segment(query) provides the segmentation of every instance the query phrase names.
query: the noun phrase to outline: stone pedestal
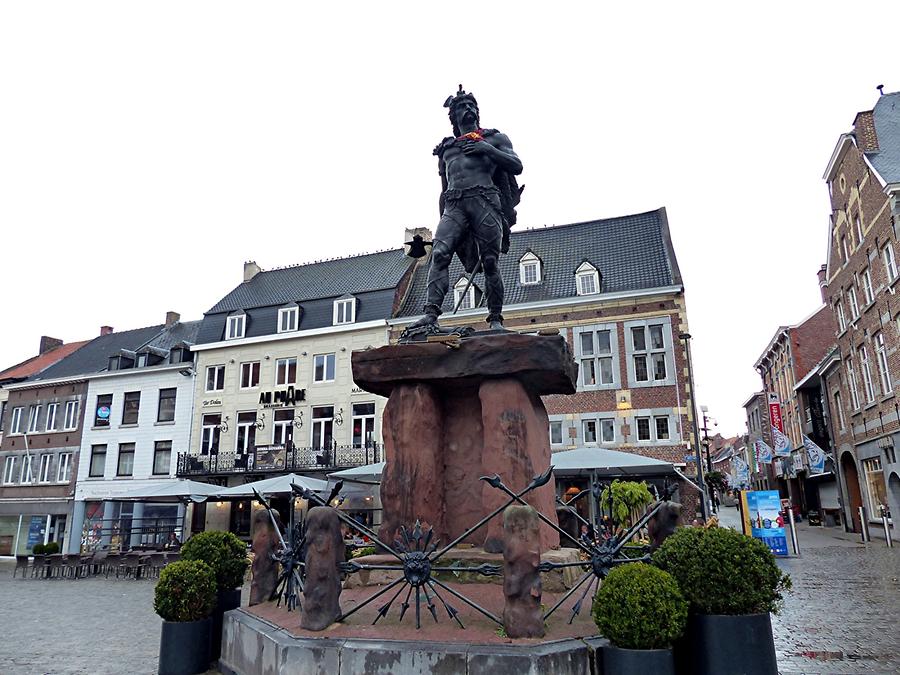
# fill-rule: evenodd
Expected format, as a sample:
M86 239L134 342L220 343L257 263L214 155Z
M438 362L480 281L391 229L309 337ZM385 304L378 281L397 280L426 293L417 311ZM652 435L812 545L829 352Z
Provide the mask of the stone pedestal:
M381 497L384 515L379 536L390 543L401 525L412 526L417 519L433 527L441 542L457 537L506 499L503 493L479 480L480 476L499 474L507 487L519 492L536 475L546 470L550 463L548 420L540 395L574 393L577 368L565 341L560 335L536 336L503 333L467 338L452 346L438 342L393 345L354 353L352 358L354 382L366 391L389 397L383 419L386 466L382 476ZM499 516L465 540L495 553L503 549L502 520ZM555 521L555 488L553 481L527 495L527 502ZM543 549L559 547L559 535L546 525L541 525L541 545Z
M339 603L341 588L341 579L337 564L345 560L345 545L341 534L340 521L334 509L324 506L318 506L309 510L307 517L307 547L304 558L306 573L303 596L300 626L305 629L315 631L323 630L333 623L342 614Z
M267 510L260 510L253 515L253 537L251 547L254 557L251 569L252 577L249 600L249 606L268 601L271 597L276 587L278 572L278 565L272 557L280 540Z
M505 603L502 622L509 638L528 638L543 637L545 632L541 606L542 589L541 576L537 566L541 563L539 526L540 520L532 507L510 505L503 513L504 544L504 587Z

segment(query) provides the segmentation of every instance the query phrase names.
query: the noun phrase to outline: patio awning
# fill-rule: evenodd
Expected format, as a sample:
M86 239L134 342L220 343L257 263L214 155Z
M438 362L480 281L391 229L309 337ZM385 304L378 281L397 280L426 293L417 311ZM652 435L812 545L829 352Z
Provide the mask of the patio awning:
M185 501L190 500L197 502L201 502L222 489L220 486L188 480L169 480L147 485L113 498L116 501L136 501L159 502Z
M327 493L329 488L327 481L291 473L284 475L235 486L230 488L218 488L214 498L231 498L254 497L254 489L264 496L271 495L291 495L291 484L317 492Z
M329 479L333 481L340 480L365 483L380 482L381 476L385 466L385 462L378 462L371 464L365 465L328 474Z
M583 472L596 472L598 476L613 477L626 477L640 475L662 475L674 473L674 467L672 463L636 454L601 448L582 448L578 449L552 453L550 460L556 475L576 475Z

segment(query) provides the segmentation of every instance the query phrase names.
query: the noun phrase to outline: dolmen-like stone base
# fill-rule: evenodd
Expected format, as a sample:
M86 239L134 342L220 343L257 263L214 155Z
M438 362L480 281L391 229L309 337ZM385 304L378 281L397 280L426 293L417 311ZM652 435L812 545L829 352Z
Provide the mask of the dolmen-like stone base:
M507 487L518 492L550 465L548 418L540 395L574 393L578 368L563 337L504 333L467 338L452 346L438 342L393 345L352 353L353 380L361 389L388 397L383 419L386 466L382 476L381 495L383 519L379 534L383 541L393 542L401 526L412 527L417 519L434 529L435 536L444 543L462 534L486 514L504 504L508 496L478 479L482 476L499 475ZM465 540L495 554L503 550L502 519L498 516ZM556 519L555 490L553 480L528 494L527 502L550 519ZM541 549L558 548L559 536L551 527L541 524Z
M239 609L226 613L224 621L223 650L218 669L226 675L417 675L430 673L480 675L592 675L599 651L609 642L599 637L571 638L524 645L502 644L449 643L411 640L382 640L311 638L297 637L270 623Z

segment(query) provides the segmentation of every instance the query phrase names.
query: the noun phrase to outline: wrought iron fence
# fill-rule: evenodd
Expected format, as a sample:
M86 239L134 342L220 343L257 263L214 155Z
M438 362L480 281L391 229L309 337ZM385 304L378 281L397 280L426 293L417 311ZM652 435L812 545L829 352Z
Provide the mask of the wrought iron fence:
M362 446L350 445L336 445L323 448L290 446L277 455L277 460L271 463L271 453L267 451L267 464L257 461L258 450L246 453L232 452L221 452L210 454L179 453L177 464L177 476L181 477L232 474L289 472L352 468L383 461L383 447L379 444L374 443Z

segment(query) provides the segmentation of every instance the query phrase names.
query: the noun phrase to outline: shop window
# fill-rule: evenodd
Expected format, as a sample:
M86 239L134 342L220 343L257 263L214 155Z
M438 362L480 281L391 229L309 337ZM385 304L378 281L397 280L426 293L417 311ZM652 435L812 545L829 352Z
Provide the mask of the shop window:
M171 422L175 420L175 416L177 389L175 388L159 389L158 413L157 422Z
M873 519L881 518L880 506L888 504L886 486L880 458L870 458L862 461L867 487L869 517Z
M138 425L141 394L140 392L126 392L124 396L122 420L122 425Z
M103 395L98 395L96 399L95 414L94 427L109 427L110 423L111 408L113 399L113 394L105 394Z
M124 444L119 444L116 476L133 476L135 448L135 443L126 443Z
M154 442L153 475L168 475L170 472L172 449L172 442L168 440Z
M318 383L335 381L335 353L329 354L319 354L314 356L314 382Z

